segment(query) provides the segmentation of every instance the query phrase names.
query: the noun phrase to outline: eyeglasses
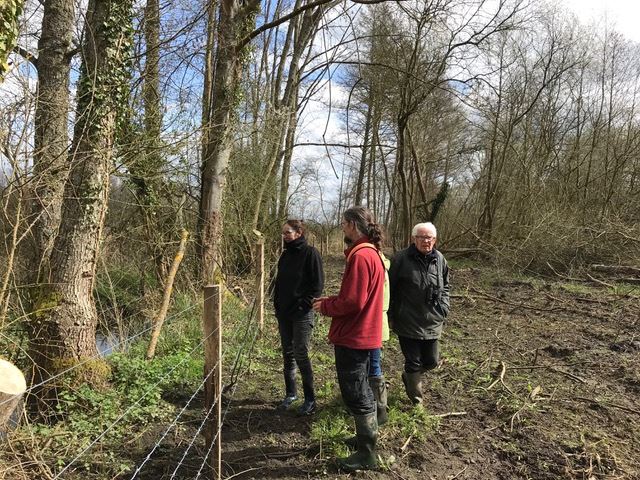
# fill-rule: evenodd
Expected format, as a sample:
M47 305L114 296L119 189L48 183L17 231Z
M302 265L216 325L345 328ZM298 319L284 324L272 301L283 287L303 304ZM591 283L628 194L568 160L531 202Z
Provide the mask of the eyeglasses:
M432 236L416 235L413 237L417 240L430 242L434 240L435 240L436 237Z

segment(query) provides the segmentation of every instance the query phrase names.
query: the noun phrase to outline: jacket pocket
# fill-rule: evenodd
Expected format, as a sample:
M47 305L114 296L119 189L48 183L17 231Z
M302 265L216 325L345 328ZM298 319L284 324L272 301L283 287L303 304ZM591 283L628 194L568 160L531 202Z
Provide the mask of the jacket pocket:
M435 313L439 316L440 316L442 320L444 320L448 317L449 310L446 306L439 301L436 300L433 305Z

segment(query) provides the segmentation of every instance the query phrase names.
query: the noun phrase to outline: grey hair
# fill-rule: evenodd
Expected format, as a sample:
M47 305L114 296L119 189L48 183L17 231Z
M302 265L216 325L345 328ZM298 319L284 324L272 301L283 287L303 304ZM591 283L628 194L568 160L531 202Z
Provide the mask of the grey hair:
M417 232L420 228L423 228L428 229L433 231L435 237L437 237L437 230L434 224L430 222L426 222L422 223L419 223L414 226L412 230L412 236L416 236Z

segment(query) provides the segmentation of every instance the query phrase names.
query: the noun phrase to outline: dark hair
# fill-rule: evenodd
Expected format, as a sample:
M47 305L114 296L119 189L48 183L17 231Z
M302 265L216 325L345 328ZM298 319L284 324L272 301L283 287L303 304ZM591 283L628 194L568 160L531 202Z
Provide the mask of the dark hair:
M379 249L381 248L383 240L383 235L381 227L377 224L371 211L365 207L359 206L355 206L348 209L344 212L343 216L346 221L353 222L359 232L367 236L370 242L374 244Z
M290 226L293 230L301 234L302 235L304 235L305 231L305 226L303 221L302 220L292 219L288 219L285 223L285 224Z

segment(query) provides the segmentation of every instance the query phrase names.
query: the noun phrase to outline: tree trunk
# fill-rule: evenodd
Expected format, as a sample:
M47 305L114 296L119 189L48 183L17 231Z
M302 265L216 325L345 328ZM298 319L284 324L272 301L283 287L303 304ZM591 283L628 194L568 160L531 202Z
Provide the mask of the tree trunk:
M366 117L362 151L356 184L355 197L354 201L355 205L361 205L363 196L363 187L365 172L367 168L367 158L372 116L373 107L372 106L372 94L369 93L368 97ZM375 147L369 147L370 149Z
M35 181L29 203L29 223L33 223L32 229L34 236L32 248L29 254L28 284L35 285L41 280L47 281L49 274L49 258L59 227L64 187L69 171L68 154L69 142L68 127L69 101L69 80L75 8L73 0L45 0L41 34L38 44L38 57L37 62L38 86L34 125L34 177Z
M127 70L123 62L129 53L131 31L125 27L130 20L131 3L116 0L90 0L86 17L86 33L83 43L83 60L78 87L78 102L71 160L72 168L66 185L60 227L51 256L51 282L43 287L34 311L30 334L31 347L36 365L35 381L39 382L54 374L87 358L97 356L95 336L98 317L93 298L94 277L107 204L109 180L118 107L123 105L119 93L126 92ZM107 373L99 368L80 377L86 382L101 382L98 372ZM46 402L49 396L41 392L40 399ZM84 369L91 369L95 364L89 363Z
M294 111L287 130L281 175L279 190L278 209L278 218L282 224L285 221L288 214L288 202L289 180L290 170L293 151L293 147L295 142L295 136L297 121L297 112Z
M130 169L138 200L145 223L148 248L155 265L156 277L161 286L167 277L167 261L163 246L165 237L161 223L162 217L159 213L158 209L163 163L161 133L163 118L160 91L160 76L159 72L160 54L160 14L159 0L147 0L144 13L145 63L142 88L142 93L144 108L144 122L145 130L143 134L144 151L137 161L132 164Z
M179 266L184 256L185 251L188 238L188 230L182 230L181 239L178 250L176 254L164 285L165 285L162 304L158 314L154 320L154 327L146 355L147 360L153 359L164 321L168 310L175 277Z
M210 99L209 103L202 106L210 111L203 113L203 118L208 119L207 123L203 125L203 139L199 228L199 246L202 270L201 277L204 284L214 283L219 263L219 245L222 229L222 200L233 139L233 127L242 69L244 64L243 49L238 44L255 26L255 16L259 7L259 2L253 0L245 4L238 0L221 0L218 19L217 46L214 76L210 92L204 92L204 97ZM208 36L215 35L215 31L208 29Z
M23 10L23 0L7 1L3 0L0 6L0 21L3 27L2 32L0 32L0 83L4 80L4 76L10 69L7 59L15 46L19 33L19 19Z
M400 190L399 188L400 199L399 204L402 210L398 212L400 236L404 245L408 245L410 238L410 208L408 183L406 175L405 166L406 151L405 138L407 126L407 118L400 114L398 118L397 160L397 172L400 178Z

